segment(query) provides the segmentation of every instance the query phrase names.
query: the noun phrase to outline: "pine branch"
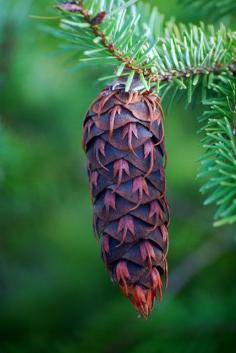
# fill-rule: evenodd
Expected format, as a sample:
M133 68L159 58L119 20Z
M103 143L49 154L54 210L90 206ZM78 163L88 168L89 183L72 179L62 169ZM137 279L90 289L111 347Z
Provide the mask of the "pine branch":
M205 202L205 206L214 202L217 206L217 211L214 218L215 220L214 226L220 226L226 224L232 224L236 222L236 87L235 78L224 76L219 77L212 83L212 87L214 94L212 97L205 100L204 104L208 106L208 110L204 112L202 116L199 120L205 124L201 130L205 135L202 141L205 151L201 163L201 169L199 175L208 179L201 189L201 192L212 192Z
M230 71L236 60L236 34L227 30L223 25L217 30L212 26L206 27L202 24L198 26L192 25L186 26L182 24L177 25L172 22L164 25L153 32L153 24L160 18L163 24L163 18L157 11L153 14L150 9L145 12L145 16L141 16L141 11L138 5L131 5L136 1L130 1L126 3L122 0L113 1L110 7L106 1L99 0L91 2L86 0L86 8L84 1L61 4L57 6L62 10L61 31L52 31L57 35L72 43L72 45L62 47L66 50L70 49L79 51L81 56L80 62L89 64L93 63L101 65L112 65L109 78L129 75L127 90L132 85L132 78L139 76L145 89L149 89L156 82L166 82L177 80L177 84L184 86L183 79L194 76L195 84L199 76L212 73L217 74L224 71ZM118 11L120 15L116 16Z

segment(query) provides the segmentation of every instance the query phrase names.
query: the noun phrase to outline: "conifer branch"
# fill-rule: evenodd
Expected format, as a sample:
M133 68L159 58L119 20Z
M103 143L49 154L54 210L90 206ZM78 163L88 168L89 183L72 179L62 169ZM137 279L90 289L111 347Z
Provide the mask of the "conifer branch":
M205 125L201 130L205 135L202 141L203 147L205 151L201 161L201 168L199 176L203 177L207 177L207 180L201 189L202 194L211 191L204 205L215 203L217 207L217 211L214 218L215 220L214 226L219 226L227 224L232 224L236 222L236 84L234 78L223 75L214 80L211 86L214 94L203 102L209 107L198 120Z
M77 12L81 14L85 21L90 27L96 38L100 38L100 42L108 52L112 55L119 61L125 64L125 69L134 71L137 76L141 74L148 78L151 82L162 81L171 81L176 78L186 78L195 75L202 75L212 73L219 73L222 71L231 70L231 66L235 63L233 61L229 64L225 64L218 62L214 64L210 65L197 66L183 68L182 70L178 68L178 69L167 71L162 73L154 74L152 68L148 69L137 63L131 56L127 56L126 53L114 45L112 41L110 41L106 35L99 27L100 22L94 20L102 14L108 15L105 11L99 12L94 18L91 16L86 8L83 0L79 0L77 6L76 2L72 2L70 7L67 3L56 6L60 9L65 10L71 12ZM168 38L172 39L169 33ZM162 43L164 40L162 37Z
M81 49L83 63L97 62L101 65L108 62L114 67L115 74L110 76L127 76L130 72L130 77L139 76L145 88L150 89L154 82L170 81L204 75L212 73L217 74L224 71L230 71L236 61L236 34L227 30L222 26L218 30L211 26L207 27L202 25L198 26L192 25L186 26L182 24L178 25L171 22L162 27L157 35L152 35L150 25L147 19L151 17L151 12L143 19L140 14L140 8L136 5L130 6L122 0L113 1L114 8L109 8L106 2L102 2L105 10L99 6L102 0L96 1L99 12L88 11L84 1L66 2L57 6L65 15L61 22L62 34L64 38L77 44L73 49ZM115 7L124 6L119 17L114 15ZM78 41L83 41L83 45L79 46ZM161 18L159 13L155 20ZM67 15L72 15L69 21Z

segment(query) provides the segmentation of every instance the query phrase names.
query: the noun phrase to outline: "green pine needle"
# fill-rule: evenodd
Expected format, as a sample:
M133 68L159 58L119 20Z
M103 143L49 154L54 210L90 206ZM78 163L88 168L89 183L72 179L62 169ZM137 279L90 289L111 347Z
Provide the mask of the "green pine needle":
M205 104L210 105L210 111L204 113L199 121L204 122L204 127L200 131L206 134L203 140L203 146L205 153L201 160L201 168L199 176L207 178L204 185L200 190L203 193L212 191L204 203L206 205L214 203L218 206L215 216L214 226L221 226L227 224L233 224L236 220L236 136L234 130L236 119L236 86L235 79L231 76L220 76L214 79L212 85L214 88L214 96L205 101ZM209 115L215 117L209 119Z

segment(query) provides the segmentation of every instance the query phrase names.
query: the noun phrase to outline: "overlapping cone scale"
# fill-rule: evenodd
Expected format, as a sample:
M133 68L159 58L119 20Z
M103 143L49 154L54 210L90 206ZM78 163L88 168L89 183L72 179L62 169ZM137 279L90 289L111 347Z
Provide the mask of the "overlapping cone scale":
M108 85L91 106L85 118L84 124L83 145L88 158L88 172L93 203L94 221L94 229L101 241L102 257L111 275L114 282L118 283L124 295L128 297L142 316L146 319L151 311L156 297L162 298L162 281L164 277L167 282L167 263L169 211L168 204L166 200L166 189L164 169L165 156L163 114L159 98L153 93L126 92L122 89L113 90Z

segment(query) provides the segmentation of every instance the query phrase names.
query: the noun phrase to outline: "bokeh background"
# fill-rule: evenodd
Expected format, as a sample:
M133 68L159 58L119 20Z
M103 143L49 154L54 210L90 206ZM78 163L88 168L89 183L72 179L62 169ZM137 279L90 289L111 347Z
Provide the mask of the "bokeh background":
M201 105L198 101L186 111L183 104L174 104L166 116L166 141L169 158L167 170L168 192L172 213L169 258L170 284L161 305L157 304L148 322L139 318L129 302L111 282L101 261L99 247L92 233L92 213L86 171L86 161L81 145L83 117L87 108L103 86L97 82L98 68L83 69L76 72L68 72L70 64L65 57L58 56L56 49L60 41L39 29L41 21L30 18L29 15L51 15L53 0L0 0L0 228L0 353L207 353L234 351L236 329L235 228L214 229L211 224L213 209L203 207L203 197L199 193L200 182L196 177L201 153L200 136L195 133L199 128L196 117L201 113ZM198 14L189 12L181 6L181 1L150 0L168 17L174 16L181 21L198 21Z

